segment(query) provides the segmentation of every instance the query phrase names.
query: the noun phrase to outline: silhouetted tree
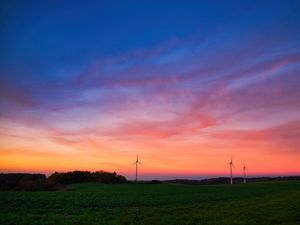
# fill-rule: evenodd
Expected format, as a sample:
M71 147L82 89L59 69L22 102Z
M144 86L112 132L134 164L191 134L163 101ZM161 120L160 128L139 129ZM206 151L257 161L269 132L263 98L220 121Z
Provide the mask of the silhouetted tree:
M104 171L91 172L87 171L72 171L74 172L60 173L56 172L51 175L48 179L52 181L57 182L63 184L79 183L86 182L92 182L107 183L105 184L112 183L126 183L127 181L125 177L120 175L118 175L114 172L112 173Z

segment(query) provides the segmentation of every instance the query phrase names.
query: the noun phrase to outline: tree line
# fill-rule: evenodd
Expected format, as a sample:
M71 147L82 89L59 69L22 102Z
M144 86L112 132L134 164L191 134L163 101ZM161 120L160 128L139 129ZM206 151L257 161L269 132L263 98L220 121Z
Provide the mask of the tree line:
M56 172L51 175L47 178L45 174L39 174L17 173L5 173L0 174L0 191L33 191L52 190L56 190L63 189L66 184L80 183L87 182L97 182L103 184L115 184L124 183L128 182L125 177L114 172L113 173L104 171L91 172L87 171L73 171L69 172L61 172L63 173Z
M124 183L128 182L127 181L125 177L121 175L117 175L116 172L110 173L111 172L99 171L95 172L83 171L71 171L73 172L60 173L56 172L51 175L48 179L55 182L63 184L81 183L86 182L95 182L107 184Z

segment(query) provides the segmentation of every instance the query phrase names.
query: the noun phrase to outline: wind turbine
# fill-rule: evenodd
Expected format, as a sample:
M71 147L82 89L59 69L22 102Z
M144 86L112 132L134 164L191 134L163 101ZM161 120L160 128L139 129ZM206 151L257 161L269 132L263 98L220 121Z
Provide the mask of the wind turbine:
M232 159L232 158L231 156L231 160L228 164L230 167L230 184L233 184L232 173L232 168L234 167Z
M136 160L132 165L136 165L136 172L135 181L137 184L138 178L138 164L143 165L139 162L138 158L138 154Z
M244 183L246 183L246 171L247 169L244 162L243 171L244 179Z

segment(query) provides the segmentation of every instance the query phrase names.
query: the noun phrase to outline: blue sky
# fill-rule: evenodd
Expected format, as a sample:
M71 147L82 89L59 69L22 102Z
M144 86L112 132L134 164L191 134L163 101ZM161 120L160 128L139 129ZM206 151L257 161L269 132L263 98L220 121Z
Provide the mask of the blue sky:
M290 161L300 159L299 144L300 77L300 30L299 1L88 1L2 1L0 5L0 72L1 76L0 91L0 153L5 159L2 170L9 171L19 170L34 171L38 168L43 171L75 169L97 169L99 165L108 170L117 170L130 175L130 160L138 152L150 161L145 170L145 174L222 174L224 170L221 163L234 154L242 160L263 158L267 155L275 160L284 157L283 163L279 165L268 164L261 168L257 159L252 173L295 173L300 171L299 165ZM58 158L67 159L71 156L77 159L53 168L53 162ZM174 160L174 166L161 166L169 156ZM192 167L184 171L178 170L187 161ZM210 162L207 170L198 171L206 162ZM19 160L23 162L20 168L15 163ZM83 165L77 167L80 158ZM282 165L289 165L286 169L282 170ZM203 161L195 162L198 157ZM188 151L189 157L183 156ZM38 164L44 161L44 166Z

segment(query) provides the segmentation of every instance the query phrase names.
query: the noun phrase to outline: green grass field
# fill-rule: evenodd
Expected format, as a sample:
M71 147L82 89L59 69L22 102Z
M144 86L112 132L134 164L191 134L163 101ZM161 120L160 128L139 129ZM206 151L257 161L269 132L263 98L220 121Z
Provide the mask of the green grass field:
M290 225L295 224L300 224L300 181L279 181L275 182L269 182L229 185L187 185L165 184L123 184L117 185L83 184L71 185L72 191L42 192L0 192L0 224L26 225L43 224L76 224L80 225L99 224L133 224L137 225L148 224L164 224L168 225L175 224L181 225L186 224L212 224L216 225L229 224L247 224L251 225L278 224Z

